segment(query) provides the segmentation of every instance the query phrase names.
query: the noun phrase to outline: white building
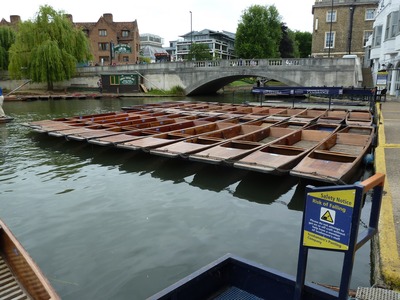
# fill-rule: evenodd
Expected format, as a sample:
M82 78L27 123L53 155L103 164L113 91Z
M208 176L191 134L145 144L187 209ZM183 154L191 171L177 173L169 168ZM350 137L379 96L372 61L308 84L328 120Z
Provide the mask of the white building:
M156 61L155 53L167 53L167 52L163 47L163 40L160 36L152 34L146 33L144 34L140 34L140 51L142 56L145 57L150 58L150 59L152 63Z
M375 19L373 27L373 35L369 42L369 57L371 60L371 66L374 83L380 89L387 87L389 94L394 95L399 94L400 88L400 22L399 14L400 8L400 0L381 0L376 11Z
M225 31L216 31L205 29L201 31L193 31L181 36L184 39L176 41L176 45L175 60L186 60L188 55L190 51L190 45L193 43L205 44L208 46L210 53L214 59L235 59L234 50L235 34Z

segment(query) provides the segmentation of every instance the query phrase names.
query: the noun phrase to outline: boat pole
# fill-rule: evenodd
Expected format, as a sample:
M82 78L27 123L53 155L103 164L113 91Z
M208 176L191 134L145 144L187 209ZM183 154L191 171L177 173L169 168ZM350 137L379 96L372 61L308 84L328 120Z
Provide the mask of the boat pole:
M27 81L16 88L4 96L9 96L11 94L24 86L30 82L32 81L30 80Z

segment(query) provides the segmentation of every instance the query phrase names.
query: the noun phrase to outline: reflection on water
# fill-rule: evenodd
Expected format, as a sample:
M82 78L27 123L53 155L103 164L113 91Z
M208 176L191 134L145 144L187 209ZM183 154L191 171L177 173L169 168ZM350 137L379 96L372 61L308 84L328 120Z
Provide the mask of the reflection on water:
M0 215L44 271L63 299L143 299L229 252L291 274L296 272L299 239L304 198L305 184L289 176L275 177L259 173L178 159L170 159L134 151L96 146L30 132L21 123L36 120L117 110L121 107L159 99L104 99L100 100L66 100L6 103L5 111L16 119L13 123L0 125L1 160L0 165ZM313 268L309 279L337 286L339 270L337 260L326 258L326 254L316 253L312 261L317 265L324 259L324 269ZM369 249L363 248L356 258L356 267L353 273L352 287L369 285Z

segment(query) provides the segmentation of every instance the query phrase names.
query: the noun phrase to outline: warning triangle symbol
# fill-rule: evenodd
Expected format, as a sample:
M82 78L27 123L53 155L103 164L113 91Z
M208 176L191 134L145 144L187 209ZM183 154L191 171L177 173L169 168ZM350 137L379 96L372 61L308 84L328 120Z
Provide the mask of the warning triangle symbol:
M327 222L334 223L332 216L329 210L328 210L322 215L321 220L323 220Z

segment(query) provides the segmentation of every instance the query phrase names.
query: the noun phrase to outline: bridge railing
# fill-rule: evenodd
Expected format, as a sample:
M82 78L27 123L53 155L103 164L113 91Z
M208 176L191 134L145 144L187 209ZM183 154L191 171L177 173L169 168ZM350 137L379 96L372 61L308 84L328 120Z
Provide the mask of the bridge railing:
M341 58L337 59L325 58L278 58L274 59L245 59L223 60L193 61L182 61L145 64L130 64L111 66L90 66L77 68L77 74L91 74L112 73L135 72L144 72L148 71L153 72L157 72L160 70L171 70L184 69L188 70L192 69L201 70L209 68L260 68L264 69L271 68L299 68L304 67L315 68L321 70L321 67L329 69L333 67L339 67L354 68L355 65L354 60Z

